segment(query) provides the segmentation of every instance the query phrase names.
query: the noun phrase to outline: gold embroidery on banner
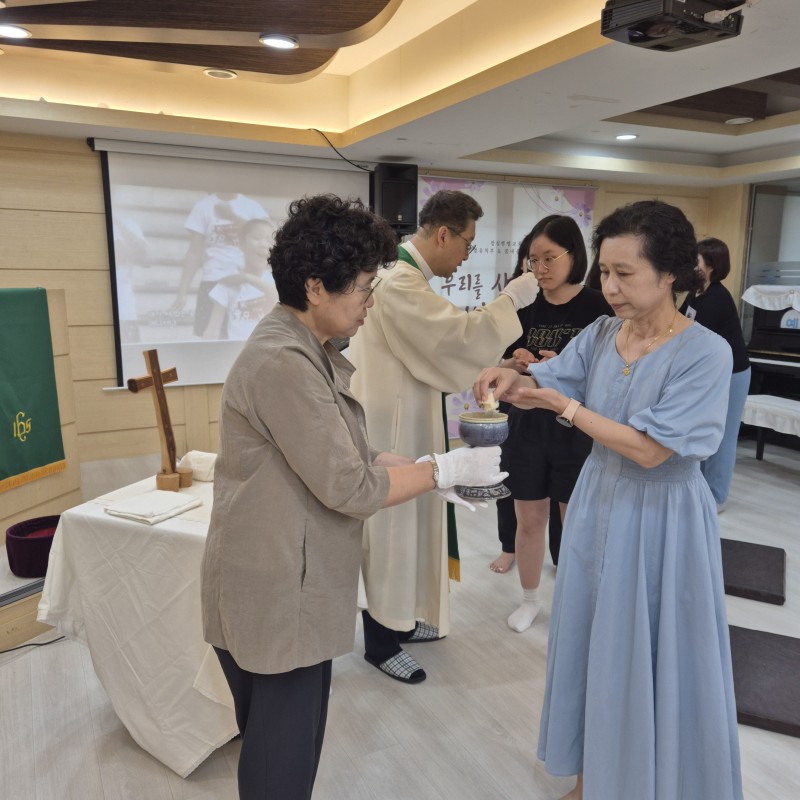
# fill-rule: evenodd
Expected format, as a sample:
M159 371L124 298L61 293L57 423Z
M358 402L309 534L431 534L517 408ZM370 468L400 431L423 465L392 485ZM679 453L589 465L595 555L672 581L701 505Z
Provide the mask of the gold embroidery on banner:
M26 442L27 436L31 430L32 419L25 419L25 411L19 411L16 416L13 423L13 436L22 442Z

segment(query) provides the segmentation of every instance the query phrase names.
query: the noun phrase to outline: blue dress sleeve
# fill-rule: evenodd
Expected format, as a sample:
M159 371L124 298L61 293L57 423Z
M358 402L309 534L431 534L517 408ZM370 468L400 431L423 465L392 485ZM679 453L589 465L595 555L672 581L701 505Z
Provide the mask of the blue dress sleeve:
M585 404L586 386L593 356L598 341L606 337L608 329L613 328L612 319L603 317L597 320L582 330L576 337L572 339L558 356L543 362L530 365L528 370L541 388L553 388L568 397L574 398Z
M725 427L732 362L731 350L724 339L696 325L670 360L665 381L655 401L629 416L629 425L645 433L680 456L702 460L714 454L720 445Z

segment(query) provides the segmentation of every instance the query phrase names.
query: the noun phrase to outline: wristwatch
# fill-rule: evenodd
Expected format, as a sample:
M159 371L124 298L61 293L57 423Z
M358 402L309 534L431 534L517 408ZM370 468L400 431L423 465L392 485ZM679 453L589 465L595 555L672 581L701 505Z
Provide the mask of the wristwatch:
M562 414L556 416L556 421L565 426L570 428L574 426L573 420L574 416L581 404L581 402L573 398L571 398Z
M430 454L430 458L432 466L433 473L433 477L435 488L439 488L439 468L434 454Z

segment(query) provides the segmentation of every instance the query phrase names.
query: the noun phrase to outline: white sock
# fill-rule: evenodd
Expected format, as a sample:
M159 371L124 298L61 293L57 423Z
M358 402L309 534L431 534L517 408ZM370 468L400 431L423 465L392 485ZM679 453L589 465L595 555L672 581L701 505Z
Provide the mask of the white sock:
M530 627L541 609L541 604L539 598L539 588L533 589L523 589L523 600L521 605L508 618L508 625L514 630L518 632L523 632Z

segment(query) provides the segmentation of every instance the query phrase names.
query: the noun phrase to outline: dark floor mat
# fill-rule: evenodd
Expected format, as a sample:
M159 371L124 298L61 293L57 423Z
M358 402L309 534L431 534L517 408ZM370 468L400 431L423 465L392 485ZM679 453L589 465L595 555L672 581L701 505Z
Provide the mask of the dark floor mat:
M800 738L800 639L730 625L731 646L737 713L739 723Z
M722 538L721 542L724 585L727 594L764 602L781 605L785 603L786 552L780 548Z

